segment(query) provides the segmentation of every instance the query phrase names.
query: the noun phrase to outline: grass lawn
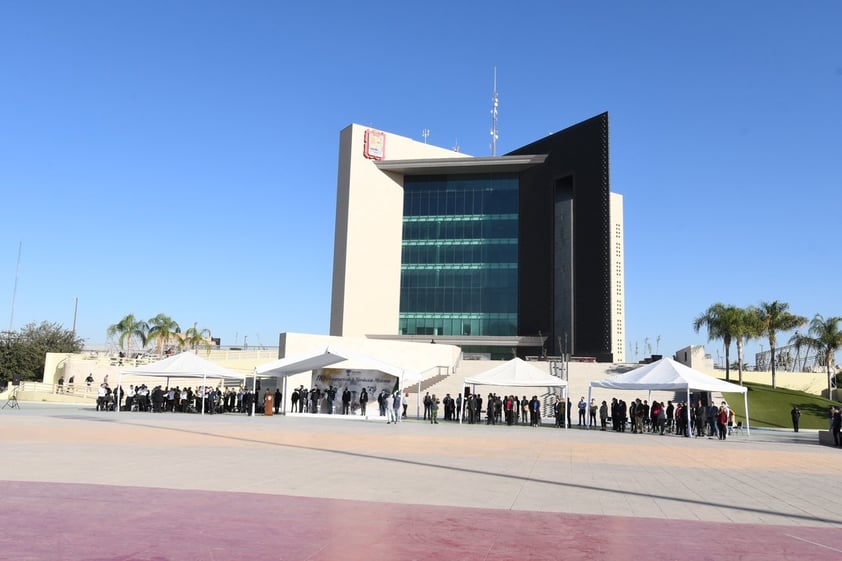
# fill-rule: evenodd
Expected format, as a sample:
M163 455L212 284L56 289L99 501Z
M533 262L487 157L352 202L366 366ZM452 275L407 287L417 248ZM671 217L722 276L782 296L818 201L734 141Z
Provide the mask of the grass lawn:
M840 404L821 397L799 391L782 388L773 389L769 386L751 383L743 383L748 389L748 402L751 426L777 428L792 428L791 413L793 406L797 406L801 411L800 428L807 429L828 429L829 413L831 406ZM745 421L744 403L742 395L737 393L722 394L736 414L736 421Z

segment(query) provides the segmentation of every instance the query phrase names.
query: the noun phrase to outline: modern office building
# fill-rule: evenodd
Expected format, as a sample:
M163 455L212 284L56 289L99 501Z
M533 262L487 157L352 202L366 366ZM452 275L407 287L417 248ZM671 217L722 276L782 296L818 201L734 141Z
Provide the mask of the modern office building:
M608 114L601 114L499 157L473 157L389 133L351 124L340 133L336 226L330 335L399 339L458 344L467 355L498 358L569 353L573 356L618 362L625 360L622 196L610 192L609 171Z

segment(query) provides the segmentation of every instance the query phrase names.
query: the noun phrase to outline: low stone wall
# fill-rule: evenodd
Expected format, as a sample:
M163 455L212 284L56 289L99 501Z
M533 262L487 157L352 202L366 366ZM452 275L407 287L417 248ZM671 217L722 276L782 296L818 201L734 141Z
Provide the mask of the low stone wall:
M819 441L820 445L835 446L833 438L831 431L827 430L818 430Z

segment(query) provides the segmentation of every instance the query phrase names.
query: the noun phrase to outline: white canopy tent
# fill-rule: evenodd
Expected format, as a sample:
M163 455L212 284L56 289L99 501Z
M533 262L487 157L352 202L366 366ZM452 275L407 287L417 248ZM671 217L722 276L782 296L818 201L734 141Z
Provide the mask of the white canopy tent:
M690 405L690 390L727 393L743 393L746 415L746 431L750 436L750 430L747 397L747 388L724 381L689 367L670 358L666 357L659 360L608 379L595 380L590 383L588 399L590 403L593 387L620 390L648 390L651 402L651 391L686 391L687 397L686 404Z
M484 385L508 387L561 387L566 408L567 398L567 382L559 377L552 375L528 362L516 357L484 372L464 379L464 383L472 385L472 393L477 385ZM463 415L459 415L461 424Z
M185 351L162 360L120 372L118 380L118 391L121 386L122 377L124 374L134 376L163 377L168 378L167 385L169 385L169 378L201 378L203 387L207 385L207 379L237 380L243 385L245 381L246 375L232 371L200 357L190 351ZM202 402L202 414L204 414L204 392Z
M257 378L283 378L283 394L287 396L287 379L290 375L332 366L339 368L351 368L365 370L374 370L394 376L399 380L399 389L403 389L408 385L415 383L420 383L420 373L381 361L370 356L329 345L325 347L319 347L303 353L274 361L256 367L254 373L254 385ZM286 400L284 400L284 413L286 413Z

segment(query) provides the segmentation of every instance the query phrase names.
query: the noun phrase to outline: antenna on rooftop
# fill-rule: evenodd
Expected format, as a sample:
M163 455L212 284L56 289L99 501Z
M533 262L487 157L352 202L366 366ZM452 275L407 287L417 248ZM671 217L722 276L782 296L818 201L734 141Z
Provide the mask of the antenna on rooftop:
M499 138L497 126L498 110L499 100L496 82L496 65L494 71L493 89L492 108L491 112L492 116L492 127L490 132L491 138L491 155L496 157L496 143L498 138Z
M458 142L458 138L457 138L454 146L453 147L453 151L456 152L460 152L460 146Z
M430 135L430 130L426 128L424 128L421 134L424 139L424 143L427 144L427 140Z

